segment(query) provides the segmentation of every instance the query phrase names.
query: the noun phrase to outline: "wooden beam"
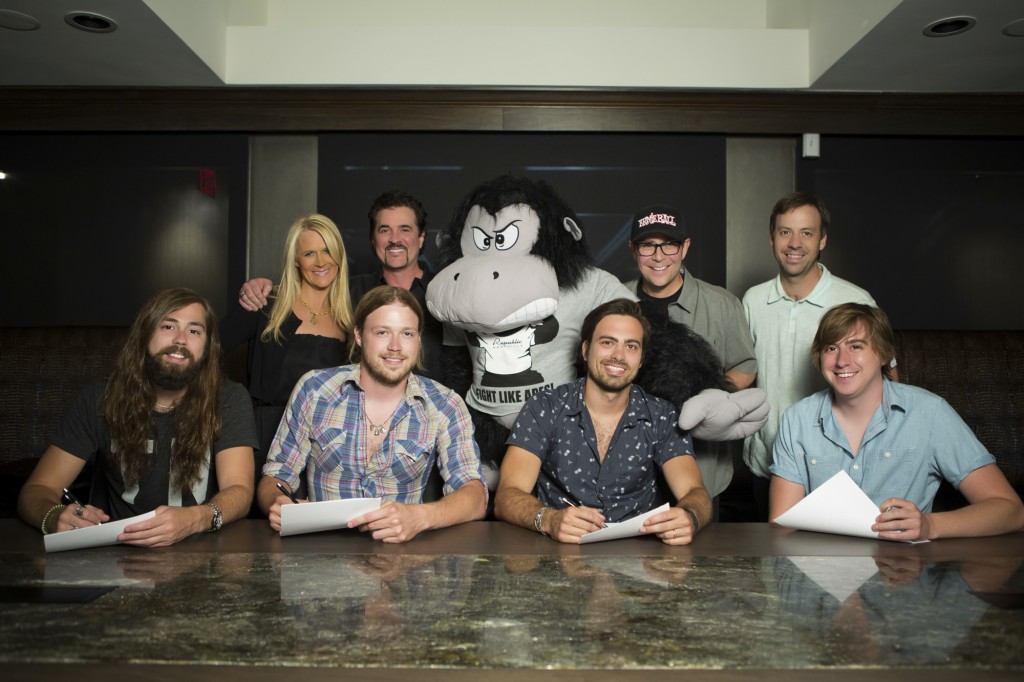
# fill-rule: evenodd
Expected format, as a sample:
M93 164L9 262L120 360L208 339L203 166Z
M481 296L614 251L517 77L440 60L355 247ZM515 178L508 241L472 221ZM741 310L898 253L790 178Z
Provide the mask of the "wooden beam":
M238 132L261 133L354 131L659 132L738 134L799 134L807 131L828 134L925 136L1024 136L1024 94L944 94L826 93L803 91L717 91L552 89L262 88L0 88L0 131L77 132Z

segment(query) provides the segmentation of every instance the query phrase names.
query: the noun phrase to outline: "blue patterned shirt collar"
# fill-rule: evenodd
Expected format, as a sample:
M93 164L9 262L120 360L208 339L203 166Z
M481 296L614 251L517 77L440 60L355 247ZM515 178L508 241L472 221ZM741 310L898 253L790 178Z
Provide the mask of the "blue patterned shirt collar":
M893 408L902 412L907 412L908 400L901 387L883 376L883 392L881 404L876 410L865 432L865 439L883 429L888 422ZM840 431L832 410L834 395L831 389L821 392L821 402L819 406L817 422L826 434L830 435L833 442L837 442Z
M640 421L654 422L654 418L651 413L646 394L641 387L634 383L630 387L630 394L629 403L622 426L631 426ZM584 389L586 377L575 380L575 388L566 398L566 413L570 415L577 415L582 413L586 407L584 397Z

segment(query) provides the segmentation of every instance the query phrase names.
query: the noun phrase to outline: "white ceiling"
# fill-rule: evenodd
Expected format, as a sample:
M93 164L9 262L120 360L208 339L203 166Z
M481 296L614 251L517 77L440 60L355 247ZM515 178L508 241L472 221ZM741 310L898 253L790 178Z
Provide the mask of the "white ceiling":
M1022 0L631 0L518 0L514 3L481 0L0 0L0 86L402 86L473 87L477 86L807 89L819 91L943 92L1024 92L1024 38L1002 35L1005 25L1024 19ZM91 11L117 21L116 32L87 33L67 25L63 17L71 11ZM973 30L943 38L925 37L923 27L936 20L961 15L977 19ZM1 26L21 23L14 11L37 19L36 30L13 30Z

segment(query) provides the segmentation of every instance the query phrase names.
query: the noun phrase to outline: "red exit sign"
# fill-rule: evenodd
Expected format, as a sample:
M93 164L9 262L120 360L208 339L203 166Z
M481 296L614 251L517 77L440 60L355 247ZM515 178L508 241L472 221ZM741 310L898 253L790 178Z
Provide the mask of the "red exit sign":
M216 197L216 172L212 169L203 168L198 170L198 186L200 191L212 197Z

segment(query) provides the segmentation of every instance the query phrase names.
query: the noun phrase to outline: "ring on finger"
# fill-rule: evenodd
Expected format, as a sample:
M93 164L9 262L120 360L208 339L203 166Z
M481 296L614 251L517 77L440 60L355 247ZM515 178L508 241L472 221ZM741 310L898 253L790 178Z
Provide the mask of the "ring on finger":
M83 507L79 506L77 506L74 510L73 514L81 519L84 515L84 511Z

